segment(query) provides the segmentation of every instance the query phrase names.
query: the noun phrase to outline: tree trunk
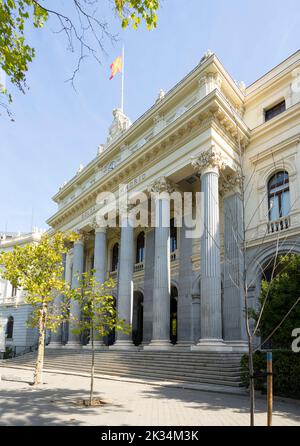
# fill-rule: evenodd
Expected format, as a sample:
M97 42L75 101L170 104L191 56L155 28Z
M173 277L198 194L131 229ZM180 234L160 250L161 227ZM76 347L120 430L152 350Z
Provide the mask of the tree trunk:
M253 354L253 348L251 336L248 340L248 344L249 362L249 381L250 401L250 426L254 426L254 421L255 401L255 396L254 379L254 375Z
M37 359L34 374L34 385L42 384L43 378L44 353L45 351L45 334L46 324L47 312L47 308L44 304L40 312L39 325L39 329L38 348Z
M94 326L92 323L91 332L91 337L92 355L91 373L90 392L90 398L89 405L92 406L93 401L94 383L94 378L95 360L94 339Z

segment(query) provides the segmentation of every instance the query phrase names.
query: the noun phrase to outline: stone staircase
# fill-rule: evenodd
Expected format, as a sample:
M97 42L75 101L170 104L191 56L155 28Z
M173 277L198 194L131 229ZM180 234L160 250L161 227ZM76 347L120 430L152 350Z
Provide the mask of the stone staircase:
M239 394L238 389L242 390L240 379L240 361L241 355L237 353L177 352L168 351L164 352L136 351L97 351L95 355L95 376L116 379L139 382L144 381L160 384L176 384L181 387L204 388L208 390L227 391L234 391ZM82 375L88 375L90 371L91 353L88 349L76 350L63 349L46 349L44 369L48 371L55 371L59 373L66 373ZM23 356L1 362L1 366L16 368L32 368L36 357L36 353L30 353Z

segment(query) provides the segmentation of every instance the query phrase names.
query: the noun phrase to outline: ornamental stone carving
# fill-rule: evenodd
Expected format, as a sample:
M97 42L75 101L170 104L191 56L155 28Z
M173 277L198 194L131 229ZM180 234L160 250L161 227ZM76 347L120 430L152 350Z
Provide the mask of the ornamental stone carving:
M88 239L88 234L86 233L81 229L77 229L73 231L76 235L77 237L75 241L74 240L74 244L80 244L78 243L84 244Z
M76 173L76 174L80 174L84 169L84 168L83 164L80 164L78 169Z
M165 94L164 90L160 89L156 102L158 102L162 100L163 98L164 100Z
M236 192L240 190L242 181L242 178L239 172L234 171L229 174L222 174L222 175L220 179L220 194L223 196L229 192Z
M98 147L97 152L98 156L101 156L105 150L105 146L104 144L100 144Z
M215 170L216 169L220 170L224 170L226 166L226 164L221 154L218 152L213 148L203 153L202 153L198 156L196 156L192 157L191 162L192 167L199 173L203 173L204 170L211 169Z
M210 49L208 49L201 59L200 62L201 65L204 62L210 57L214 54Z
M160 177L160 178L154 181L148 188L148 192L151 193L161 193L165 192L170 193L174 192L176 189L175 185L168 179L165 177Z
M125 115L121 109L118 108L113 110L113 116L114 118L112 123L109 129L109 132L107 140L107 144L111 143L115 140L125 131L131 126L131 122L129 118Z
M102 219L104 218L100 218L96 216L91 220L89 224L91 227L91 228L95 230L95 232L106 232L107 226L107 222Z

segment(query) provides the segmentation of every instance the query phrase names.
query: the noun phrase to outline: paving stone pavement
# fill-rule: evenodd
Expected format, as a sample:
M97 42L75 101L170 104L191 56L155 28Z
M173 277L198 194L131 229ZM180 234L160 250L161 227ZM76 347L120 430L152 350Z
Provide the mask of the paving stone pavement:
M67 425L132 426L140 425L153 426L237 426L249 424L248 403L248 396L232 395L134 383L97 379L95 383L96 394L107 404L97 408L81 408L74 405L74 401L88 396L89 379L84 377L64 375L57 375L50 373L44 373L44 385L34 388L28 384L32 379L32 371L6 368L1 368L2 380L0 384L0 425ZM299 402L276 400L274 404L274 425L300 426L300 406ZM266 405L264 397L258 397L256 404L256 425L266 425Z

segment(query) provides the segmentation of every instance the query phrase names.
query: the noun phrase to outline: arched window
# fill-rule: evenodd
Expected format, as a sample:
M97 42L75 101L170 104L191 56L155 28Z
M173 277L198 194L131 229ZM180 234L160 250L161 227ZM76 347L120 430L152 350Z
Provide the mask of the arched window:
M13 332L14 320L13 316L10 316L7 321L6 330L6 338L8 339L12 339L13 337Z
M119 256L119 244L117 243L115 243L112 249L112 255L111 270L112 272L117 270L118 266Z
M271 178L268 183L268 190L269 212L269 220L272 221L279 219L288 215L290 211L290 203L289 180L289 174L285 171L281 171L274 174Z
M177 250L177 229L175 226L175 220L173 217L170 221L170 251L173 252Z
M142 232L138 235L136 245L136 263L140 263L144 261L145 245L145 234L146 233Z

